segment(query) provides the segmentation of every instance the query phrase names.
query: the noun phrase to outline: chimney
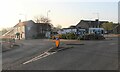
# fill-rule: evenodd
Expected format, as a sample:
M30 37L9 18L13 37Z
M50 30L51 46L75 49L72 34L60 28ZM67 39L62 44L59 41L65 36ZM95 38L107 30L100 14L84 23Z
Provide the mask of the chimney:
M100 28L99 19L94 20L97 22L97 28Z
M96 19L94 20L98 22L99 20L100 19Z
M19 19L19 24L21 21L21 19Z

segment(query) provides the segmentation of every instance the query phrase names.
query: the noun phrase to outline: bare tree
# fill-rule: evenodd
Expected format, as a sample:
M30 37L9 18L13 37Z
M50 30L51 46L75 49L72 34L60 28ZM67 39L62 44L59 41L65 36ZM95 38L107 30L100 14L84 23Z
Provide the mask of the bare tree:
M3 28L0 32L1 34L0 35L2 35L9 31L10 29L11 31L11 27L7 27L9 28Z
M56 27L57 31L58 30L62 29L62 26L58 24Z
M36 23L40 23L41 18L39 16L35 16L34 19Z
M50 19L46 17L41 15L42 16L35 16L34 19L36 23L50 23L52 21Z
M43 33L43 30L50 31L53 29L53 25L50 23L51 21L49 18L41 15L37 15L39 16L34 16L34 19L35 23L43 23L42 26L41 32Z
M4 28L3 28L1 32L2 32L2 35L6 33L8 30Z

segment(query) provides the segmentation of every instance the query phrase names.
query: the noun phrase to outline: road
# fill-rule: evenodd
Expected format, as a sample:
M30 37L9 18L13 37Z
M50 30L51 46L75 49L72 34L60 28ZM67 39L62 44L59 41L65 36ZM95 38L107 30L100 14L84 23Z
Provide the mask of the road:
M70 47L72 48L61 51L55 53L45 57L41 58L26 64L24 64L25 62L30 60L40 55L43 51L47 50L52 47L54 47L54 42L51 40L37 40L31 41L33 40L28 41L24 41L24 45L20 48L17 48L3 53L3 70L117 70L118 68L118 39L116 38L109 38L111 39L96 41L86 41L68 40L61 40L61 47Z

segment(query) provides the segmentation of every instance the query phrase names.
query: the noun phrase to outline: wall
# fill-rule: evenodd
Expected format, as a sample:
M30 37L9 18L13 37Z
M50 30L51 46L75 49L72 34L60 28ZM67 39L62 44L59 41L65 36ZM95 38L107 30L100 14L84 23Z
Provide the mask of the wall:
M37 34L36 27L35 23L31 20L29 21L27 21L25 27L25 39L31 39L35 38Z

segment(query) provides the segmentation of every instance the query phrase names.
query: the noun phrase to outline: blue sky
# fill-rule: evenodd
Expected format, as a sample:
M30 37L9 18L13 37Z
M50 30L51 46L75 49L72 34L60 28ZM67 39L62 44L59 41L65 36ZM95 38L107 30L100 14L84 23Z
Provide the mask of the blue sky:
M55 26L59 24L60 25L63 27L69 27L71 25L76 25L79 21L83 19L86 20L96 20L94 19L98 18L96 13L99 13L99 19L102 20L106 20L114 22L118 22L118 0L112 1L114 0L106 0L106 3L104 0L104 2L100 0L96 1L97 0L90 0L92 1L87 0L83 2L79 0L73 1L74 0L69 1L65 0L66 1L58 1L54 0L51 2L47 0L46 1L36 0L3 0L0 5L1 11L0 16L2 20L1 21L0 28L7 27L11 27L15 25L19 21L17 20L22 19L22 21L28 20L34 19L34 16L38 15L42 15L46 16L47 15L47 11L50 10L49 14L48 12L48 17L52 20L51 23ZM21 14L23 15L20 15Z

